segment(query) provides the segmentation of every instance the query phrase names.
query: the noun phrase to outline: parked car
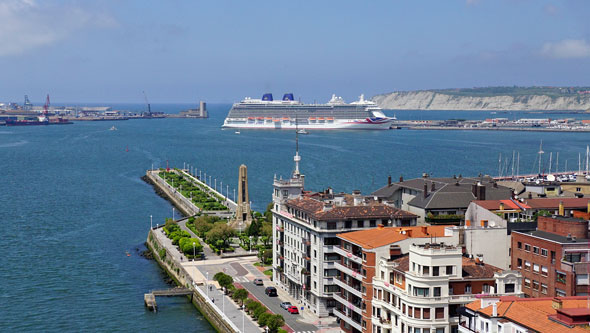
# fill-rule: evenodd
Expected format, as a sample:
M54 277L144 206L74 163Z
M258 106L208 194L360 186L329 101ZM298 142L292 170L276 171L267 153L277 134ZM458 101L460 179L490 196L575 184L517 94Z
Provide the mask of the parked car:
M257 286L263 285L263 279L259 278L255 278L257 279L254 279L253 284L255 285L259 285Z
M270 297L276 297L277 295L277 291L275 287L267 287L265 290L265 294L269 296Z
M294 314L298 314L299 312L297 306L290 306L287 310L289 313Z
M293 305L289 302L283 302L280 304L281 308L282 308L286 310L289 310L287 309Z

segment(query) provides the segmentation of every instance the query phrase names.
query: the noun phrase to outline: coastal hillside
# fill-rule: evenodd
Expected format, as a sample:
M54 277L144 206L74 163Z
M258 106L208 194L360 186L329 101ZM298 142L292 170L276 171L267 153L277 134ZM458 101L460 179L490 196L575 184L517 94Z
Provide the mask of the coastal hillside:
M377 95L372 98L381 108L395 110L401 109L406 110L506 110L577 111L590 109L590 87L561 88L557 87L487 87L485 88L451 89L434 90L406 91L395 92Z

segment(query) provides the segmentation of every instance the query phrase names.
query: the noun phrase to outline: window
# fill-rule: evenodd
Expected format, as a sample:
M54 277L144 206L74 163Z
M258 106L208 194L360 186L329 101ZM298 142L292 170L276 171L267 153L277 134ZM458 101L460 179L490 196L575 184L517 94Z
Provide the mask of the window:
M446 266L446 275L453 275L453 266Z
M522 242L517 242L517 247L520 249L522 249Z
M438 319L443 319L444 317L444 307L438 307L440 308L435 308L435 318Z
M535 246L533 246L533 253L538 254L539 254L539 248Z
M434 332L439 333L445 333L445 328L436 328L436 331Z
M526 270L530 270L531 268L531 264L530 262L525 260L524 265L525 266L524 269Z
M471 285L469 284L468 283L465 287L465 294L471 294Z
M433 296L436 297L440 297L441 295L441 287L434 287L433 292Z
M399 284L403 283L402 282L402 275L400 274L395 274L395 282Z
M530 252L531 246L529 244L525 244L524 246L524 250L528 252Z
M430 308L424 308L423 311L423 319L430 319Z
M541 255L547 257L548 253L548 250L546 249L541 249Z
M522 268L522 260L521 258L517 258L517 268L520 268L518 269Z
M340 287L336 285L324 285L324 292L327 293L338 292L340 291Z
M422 288L414 287L413 290L413 295L415 296L428 297L429 295L429 288Z
M564 260L570 262L570 263L574 263L581 262L581 254L579 253L569 253L564 256Z
M429 266L423 266L423 275L427 275L425 276L429 275Z
M376 220L370 220L370 227L376 227Z
M540 269L539 265L537 264L533 264L533 270L534 272L539 273Z
M433 266L433 269L432 276L439 276L439 266Z
M544 276L548 276L548 268L545 266L541 266L541 275Z
M364 226L364 221L362 220L358 220L357 223L357 227L359 228L363 228Z
M560 272L561 271L556 271L556 282L562 283L565 284L566 282L566 273Z
M533 281L533 285L532 283L533 289L534 290L539 290L539 286L540 286L538 281L534 280Z
M513 283L508 283L510 284L505 284L505 293L514 293L515 289L515 284Z
M482 289L483 293L490 293L490 286L487 284L483 284L483 285Z
M352 228L352 221L348 220L346 221L345 222L345 228L348 228L346 229Z
M547 285L545 284L541 284L541 291L543 294L547 294Z
M412 306L408 306L408 317L413 317L414 311L413 312L413 308Z
M524 281L524 287L526 288L530 288L531 284L531 280L527 278L525 278Z
M556 288L555 291L556 296L561 297L565 297L566 295L565 291L561 289Z
M314 281L314 290L318 289L317 288L317 281Z

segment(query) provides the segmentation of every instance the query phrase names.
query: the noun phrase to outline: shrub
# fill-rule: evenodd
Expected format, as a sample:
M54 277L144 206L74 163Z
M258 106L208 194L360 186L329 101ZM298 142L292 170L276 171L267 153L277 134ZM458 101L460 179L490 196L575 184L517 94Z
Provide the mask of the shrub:
M267 312L267 308L265 306L261 305L261 306L254 310L253 315L253 316L257 321L261 314Z
M233 299L236 300L240 300L240 304L243 304L245 299L247 299L249 294L248 291L242 288L240 288L236 290L235 291L233 294Z
M246 306L247 311L250 313L254 312L257 309L263 306L262 305L260 302L256 301L250 301Z
M166 250L164 249L160 249L158 253L160 258L163 259L167 258L166 257Z
M275 315L271 315L273 316L267 320L267 326L270 332L277 332L278 329L285 325L285 323L284 319L282 315L276 314Z
M273 315L271 313L265 312L266 313L262 313L258 318L258 324L262 327L266 326L269 320L271 319Z
M188 238L184 237L179 240L179 246L182 252L190 255L194 253L199 253L201 252L203 247L202 246L197 238ZM193 243L195 243L194 249L193 247Z

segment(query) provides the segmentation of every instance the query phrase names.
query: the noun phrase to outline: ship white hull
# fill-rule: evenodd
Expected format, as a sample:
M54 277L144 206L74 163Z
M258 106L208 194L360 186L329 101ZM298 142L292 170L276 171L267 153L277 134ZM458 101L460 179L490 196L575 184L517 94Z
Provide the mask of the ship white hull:
M290 129L323 130L385 130L389 129L393 121L392 119L364 120L336 120L332 122L304 123L300 123L296 124L291 122L279 121L258 121L254 122L250 121L245 121L227 120L224 123L223 128L257 129Z

